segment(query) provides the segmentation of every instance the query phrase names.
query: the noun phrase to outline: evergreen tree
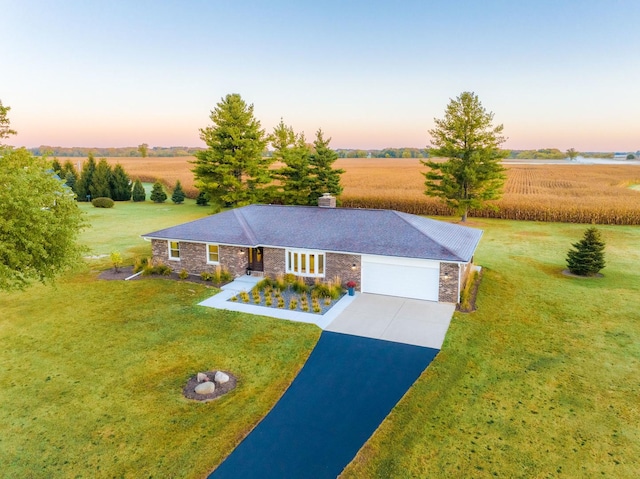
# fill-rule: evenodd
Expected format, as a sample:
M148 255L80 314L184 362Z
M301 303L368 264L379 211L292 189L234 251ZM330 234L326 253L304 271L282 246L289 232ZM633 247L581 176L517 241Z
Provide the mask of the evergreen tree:
M430 152L431 157L446 157L446 162L420 161L430 169L425 175L426 195L438 197L460 214L463 222L467 219L469 208L484 208L487 200L499 199L505 181L504 168L499 161L507 154L498 147L506 140L502 135L503 125L492 127L493 113L485 111L476 94L464 91L457 99L451 100L446 110L444 119L434 119L436 127L429 131L433 148Z
M178 204L179 204L183 203L186 196L182 188L181 184L179 180L177 180L174 189L171 199L173 203Z
M153 186L152 191L150 195L151 200L156 203L162 203L167 200L167 195L164 190L163 185L158 181L156 181Z
M71 171L68 171L65 175L64 180L66 185L74 192L75 192L76 178L75 174Z
M138 179L137 178L134 184L132 194L132 198L134 202L142 202L146 200L146 192L140 180Z
M110 186L110 197L115 201L129 201L131 198L131 182L129 177L122 166L118 162L115 166L112 172Z
M93 155L90 151L87 161L83 165L82 171L78 180L76 183L76 192L78 201L90 201L90 198L87 198L88 195L91 195L90 188L96 168L96 163Z
M62 166L56 157L52 161L51 169L62 179L65 176L62 174Z
M605 267L604 252L605 244L602 240L600 232L594 227L590 227L585 231L583 239L576 243L572 244L574 249L569 250L567 257L567 265L570 272L577 275L584 276L592 276L596 274Z
M272 172L272 176L276 183L270 187L270 195L272 202L290 205L309 205L309 161L310 151L303 134L296 134L291 126L286 126L282 119L268 138L274 148L272 159L284 165Z
M208 194L210 200L217 210L225 206L239 206L249 204L260 200L264 193L264 187L271 179L269 169L271 158L263 158L262 154L266 146L265 133L260 127L260 122L254 118L253 105L247 105L239 94L229 94L216 105L210 116L214 125L200 130L200 137L207 145L209 149L196 152L193 170L197 187Z
M209 204L209 200L207 195L204 191L200 191L198 195L196 200L196 204L200 206L208 206Z
M102 158L98 163L89 186L89 191L92 197L92 198L105 197L111 198L111 190L112 170L106 159Z
M340 183L340 177L345 171L341 169L333 169L333 163L338 159L338 154L328 146L332 138L324 139L322 130L320 128L316 134L316 138L313 143L314 149L309 158L310 170L310 186L309 205L317 205L317 200L324 193L329 193L334 196L339 196L343 189Z

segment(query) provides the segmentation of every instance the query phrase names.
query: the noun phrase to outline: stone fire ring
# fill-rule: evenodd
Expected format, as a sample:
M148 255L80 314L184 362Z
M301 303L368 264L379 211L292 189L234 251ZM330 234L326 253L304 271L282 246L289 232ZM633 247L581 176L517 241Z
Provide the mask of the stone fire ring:
M224 395L234 389L237 384L237 377L228 371L221 371L229 375L229 381L222 384L215 383L216 387L214 392L210 394L197 394L195 391L195 387L199 384L197 380L197 374L192 375L183 389L183 394L185 398L201 402L206 402L214 400ZM212 382L216 372L216 370L212 371L206 371L205 374L210 378Z

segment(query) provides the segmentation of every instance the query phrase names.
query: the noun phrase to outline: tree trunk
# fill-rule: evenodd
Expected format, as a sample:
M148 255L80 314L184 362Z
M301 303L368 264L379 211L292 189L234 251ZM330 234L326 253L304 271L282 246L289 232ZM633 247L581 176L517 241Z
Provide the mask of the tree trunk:
M461 218L461 222L466 222L467 218L468 210L466 207L463 211L462 217Z

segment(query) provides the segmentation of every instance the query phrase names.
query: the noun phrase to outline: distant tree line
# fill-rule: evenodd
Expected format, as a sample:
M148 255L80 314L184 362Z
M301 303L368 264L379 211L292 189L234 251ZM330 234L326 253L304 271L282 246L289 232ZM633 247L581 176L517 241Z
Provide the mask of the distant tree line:
M404 148L387 148L379 150L375 149L364 150L362 149L337 149L336 152L339 158L429 158L429 149L427 148L420 149L416 148L402 147Z
M35 156L81 157L87 157L90 153L99 157L173 157L186 156L191 156L204 148L179 146L169 147L155 147L151 148L146 143L133 147L109 148L79 147L56 147L43 145L39 147L28 149Z

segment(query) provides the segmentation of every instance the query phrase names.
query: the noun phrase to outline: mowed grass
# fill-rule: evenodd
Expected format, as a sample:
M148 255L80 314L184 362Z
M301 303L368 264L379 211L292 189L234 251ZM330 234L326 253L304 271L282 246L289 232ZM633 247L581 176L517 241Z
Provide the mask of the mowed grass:
M2 477L41 478L60 477L125 478L158 477L203 478L219 464L274 405L307 359L321 332L314 326L200 307L196 304L218 290L191 283L159 279L132 281L103 281L86 266L62 278L55 286L37 285L22 293L0 293L0 460ZM87 209L93 226L83 234L83 241L94 245L97 252L107 252L116 247L129 251L137 249L138 234L194 217L206 209L190 210L185 206L126 203L109 210ZM199 371L228 369L239 378L238 387L226 396L209 403L192 402L182 397L182 389L189 377Z
M640 280L637 270L640 259L640 230L636 227L600 227L607 245L604 277L584 279L563 276L565 252L584 233L585 225L576 225L488 220L472 222L486 230L475 259L484 269L476 313L455 315L441 352L344 472L343 478L486 477L532 478L565 477L597 477L638 478L640 467Z
M96 208L86 202L79 203L80 208L85 214L85 218L90 226L84 230L81 236L81 242L89 249L88 256L109 256L111 252L118 251L126 260L134 256L149 255L151 251L149 243L142 239L140 235L144 234L185 222L198 219L211 213L211 208L196 205L194 200L187 199L184 204L176 205L168 199L165 203L156 204L148 200L144 202L116 202L114 208Z

